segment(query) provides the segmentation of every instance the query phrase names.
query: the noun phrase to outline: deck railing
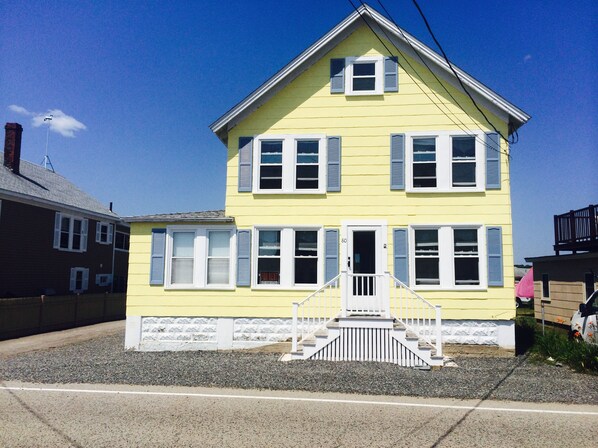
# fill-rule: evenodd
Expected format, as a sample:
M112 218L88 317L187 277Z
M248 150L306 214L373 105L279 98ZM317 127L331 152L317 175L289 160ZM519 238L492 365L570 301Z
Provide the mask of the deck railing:
M338 315L341 307L340 290L340 280L341 274L339 274L316 291L300 302L293 303L292 338L292 351L296 352L299 344L332 319Z
M561 250L571 251L598 250L598 205L589 205L588 207L576 210L572 210L567 213L554 216L554 224L555 240L554 249L558 255Z
M441 328L442 324L441 313L441 307L438 305L433 305L388 272L391 281L391 285L389 297L391 315L404 324L408 330L413 331L417 336L436 348L437 355L442 357L442 335Z

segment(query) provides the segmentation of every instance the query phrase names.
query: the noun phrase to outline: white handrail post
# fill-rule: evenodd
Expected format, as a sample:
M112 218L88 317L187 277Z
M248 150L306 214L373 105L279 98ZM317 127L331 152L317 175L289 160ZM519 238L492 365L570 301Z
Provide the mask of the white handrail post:
M292 331L292 352L297 352L298 326L298 309L299 305L296 301L293 304L293 308Z
M438 356L443 356L442 351L442 334L441 305L435 305L436 317L436 354Z
M383 305L385 308L385 317L390 319L391 315L390 307L391 309L390 298L390 272L385 272L382 280L383 286Z
M347 317L348 299L348 278L347 271L342 271L341 275L342 279L341 296L341 308L342 306L341 313L342 317Z

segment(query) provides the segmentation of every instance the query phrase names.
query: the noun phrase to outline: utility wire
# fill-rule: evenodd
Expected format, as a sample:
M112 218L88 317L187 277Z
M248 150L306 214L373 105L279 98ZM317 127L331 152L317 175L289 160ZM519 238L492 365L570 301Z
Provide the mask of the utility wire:
M511 156L507 153L489 145L470 130L467 127L460 119L458 124L449 114L449 113L453 114L457 119L459 118L444 105L447 109L447 112L427 93L406 69L405 71L413 82L441 112L444 115L456 126L468 135L473 137L485 147L490 149L496 152L500 152L509 157ZM351 5L360 16L362 20L368 27L392 57L394 56L384 42L373 29L365 18L351 0L348 0ZM381 25L380 28L386 37L392 44L409 66L413 72L417 74L417 70L413 67L409 61L401 51L388 36ZM362 6L367 10L367 6L361 1ZM395 26L400 30L400 28L395 22ZM453 99L460 108L460 104ZM426 65L428 69L435 75L427 65ZM403 33L403 37L409 42L406 38ZM435 96L437 94L432 90ZM418 55L420 54L414 50ZM439 82L443 87L445 86Z
M460 85L463 90L467 95L476 108L484 118L486 121L493 129L496 132L504 139L509 141L507 137L506 139L502 134L494 125L488 118L479 106L464 84L448 58L443 48L440 43L437 39L433 32L429 23L425 15L419 5L417 0L411 0L417 9L421 16L431 36L436 44L440 50L445 60L449 66L454 75L457 79ZM512 144L517 143L517 141L513 141Z
M399 32L422 63L433 76L437 82L444 90L458 107L465 113L466 113L464 109L456 98L452 94L427 63L418 50L416 50L411 42L404 33L400 26L399 26L380 0L377 0L379 4L393 24L394 24ZM486 142L481 139L453 112L449 111L461 125L458 124L447 115L450 120L462 130L475 138L486 147L510 157L510 154L487 144ZM413 72L417 74L417 70L411 65L409 61L397 46L392 41L382 26L380 28L385 36L393 45L405 60ZM433 89L432 92L437 99L443 104L441 100ZM412 76L407 72L413 82L419 86ZM367 6L361 1L362 5L367 9ZM428 96L428 97L433 103L434 101ZM419 88L425 93L423 89Z

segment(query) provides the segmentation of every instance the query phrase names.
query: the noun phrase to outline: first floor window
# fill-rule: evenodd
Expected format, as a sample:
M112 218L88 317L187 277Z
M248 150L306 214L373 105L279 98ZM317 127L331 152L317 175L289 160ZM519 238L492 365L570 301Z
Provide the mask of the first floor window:
M82 252L86 251L87 241L87 232L88 220L83 218L76 217L57 212L56 216L54 234L54 248L67 251Z
M318 270L318 231L298 231L295 231L295 251L294 255L295 259L294 268L294 284L317 284Z
M71 268L70 277L70 291L74 293L80 293L85 291L88 289L89 275L89 268L75 267L77 268Z
M166 271L166 287L188 289L211 288L217 289L230 287L233 280L231 257L234 250L235 233L232 228L228 227L217 228L204 226L171 226L167 231L166 252L167 256Z
M438 229L420 229L415 231L415 273L416 285L440 285L439 259Z
M194 247L195 232L173 232L172 237L172 251L171 284L193 284Z
M479 263L478 242L477 229L454 229L454 263L455 285L480 285L479 268Z
M280 280L281 234L281 230L260 230L258 241L258 255L257 284L280 284Z
M207 271L207 284L223 284L225 285L229 283L230 263L230 231L208 231L208 248Z
M482 244L485 240L482 226L459 226L441 225L433 227L414 228L411 236L414 249L411 258L413 265L412 272L414 285L423 288L428 287L432 289L449 288L475 289L486 285L486 273L485 250L481 250Z

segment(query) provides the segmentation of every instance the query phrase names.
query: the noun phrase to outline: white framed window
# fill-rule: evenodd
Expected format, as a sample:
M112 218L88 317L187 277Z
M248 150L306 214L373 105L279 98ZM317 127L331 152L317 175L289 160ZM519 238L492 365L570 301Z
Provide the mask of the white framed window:
M415 248L410 254L410 276L412 285L416 289L485 289L487 285L485 242L485 233L482 225L464 225L410 226L410 247Z
M346 58L345 79L345 93L348 95L382 95L384 88L384 60L382 56L364 56L360 57L352 57Z
M324 263L323 256L323 231L321 227L298 227L279 228L257 227L254 232L252 286L256 288L312 289L322 283Z
M327 142L324 135L259 135L254 140L254 177L253 184L255 193L275 194L280 193L314 194L324 194L326 184Z
M112 275L110 274L96 274L95 278L95 282L97 286L108 286L112 284Z
M58 212L57 211L55 216L54 239L53 247L59 250L77 252L85 252L87 248L87 243L88 221L87 219Z
M75 267L70 269L70 285L69 290L74 293L82 293L88 289L89 279L89 269L81 267Z
M473 192L484 191L485 178L484 147L484 133L480 131L466 133L461 131L440 131L438 132L415 132L406 134L406 191L411 192Z
M109 223L97 221L96 224L96 235L95 242L102 244L112 244L113 236L113 225Z
M233 255L236 250L236 234L233 227L227 226L212 227L202 226L169 226L167 230L166 251L165 288L170 289L232 289L234 284L234 273L235 265Z

